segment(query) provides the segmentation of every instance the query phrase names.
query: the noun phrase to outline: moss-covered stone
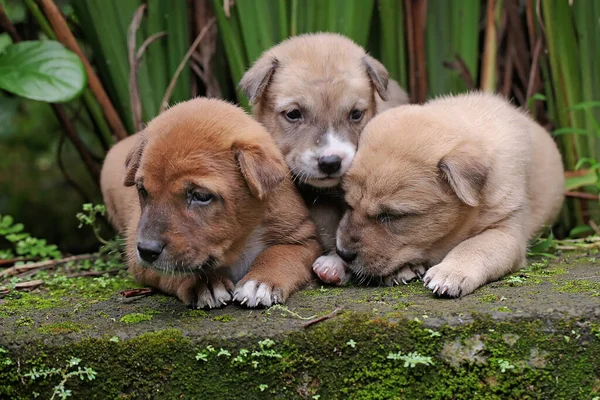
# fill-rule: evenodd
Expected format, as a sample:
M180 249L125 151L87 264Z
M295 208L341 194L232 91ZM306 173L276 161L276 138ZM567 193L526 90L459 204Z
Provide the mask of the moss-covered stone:
M81 360L78 367L91 369L97 373L94 380L68 379L65 387L73 392L73 398L98 399L179 398L320 399L592 399L600 393L600 297L595 296L600 267L587 261L590 255L573 256L522 271L517 275L526 281L512 286L501 280L460 299L439 299L426 292L420 282L394 288L360 287L329 288L317 286L294 295L285 306L268 312L229 306L221 310L187 310L178 300L161 295L123 300L117 290L134 285L123 277L106 291L96 287L98 297L87 296L67 281L59 285L0 302L0 363L0 398L29 399L37 392L41 398L49 398L61 378L56 376L33 380L26 375L33 370L63 369L72 356ZM328 314L337 307L343 307L343 311L319 323L306 327L306 318Z

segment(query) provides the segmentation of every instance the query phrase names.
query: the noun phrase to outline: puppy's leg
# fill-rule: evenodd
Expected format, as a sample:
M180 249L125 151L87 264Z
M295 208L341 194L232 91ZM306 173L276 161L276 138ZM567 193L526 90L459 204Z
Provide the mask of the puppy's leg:
M232 300L233 284L228 278L218 274L212 274L207 278L194 275L174 276L169 276L163 275L153 270L141 267L137 265L132 265L129 269L134 276L137 282L157 289L164 293L175 296L187 306L193 308L216 308L227 304Z
M348 270L345 262L333 251L321 256L312 264L312 269L322 282L341 286L346 284L351 279L351 274Z
M459 244L438 264L429 269L424 278L425 285L435 293L439 295L445 295L453 297L459 297L470 293L479 287L489 282L496 280L521 267L525 263L526 247L527 240L519 220L509 220L505 226L489 229Z
M294 245L288 244L274 245L267 248L256 258L248 273L236 286L233 299L241 304L249 307L264 306L268 307L274 304L285 302L291 293L298 289L312 278L310 266L320 251L320 245L314 240L314 244Z

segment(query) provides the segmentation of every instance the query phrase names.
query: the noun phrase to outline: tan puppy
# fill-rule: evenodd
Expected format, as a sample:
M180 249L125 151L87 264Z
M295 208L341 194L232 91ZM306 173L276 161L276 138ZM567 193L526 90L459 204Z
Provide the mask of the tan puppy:
M321 252L316 230L306 208L287 175L287 168L273 140L261 125L237 107L218 100L196 99L176 105L151 121L144 131L118 143L107 155L101 175L101 186L109 216L114 226L126 236L129 268L139 282L176 296L185 303L194 307L218 307L234 300L251 307L284 302L292 292L311 279L311 265Z
M404 106L382 113L368 124L361 137L358 154L344 180L348 210L341 221L337 237L338 253L356 274L365 278L381 277L386 284L393 285L424 275L425 285L435 293L454 297L468 294L485 283L492 281L520 268L525 261L527 241L556 218L563 202L564 180L561 157L550 135L527 115L500 97L479 92L433 100L422 106Z
M395 81L389 80L387 71L381 63L367 54L365 50L346 37L330 33L320 33L293 37L266 51L245 74L240 84L253 106L253 114L274 137L318 226L327 254L317 260L314 265L314 270L324 282L344 284L349 278L343 262L335 253L335 232L343 211L343 194L339 187L341 176L348 170L356 152L359 135L365 125L378 111L409 102L406 94Z

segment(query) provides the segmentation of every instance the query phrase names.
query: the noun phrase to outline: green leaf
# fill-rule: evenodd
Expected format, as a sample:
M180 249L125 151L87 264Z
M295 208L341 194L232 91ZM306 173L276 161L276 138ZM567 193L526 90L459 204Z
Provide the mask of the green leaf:
M87 76L83 65L77 55L67 49L59 43L54 41L30 41L11 45L7 47L4 53L0 55L0 88L29 99L56 103L67 102L78 96L86 86Z
M586 129L578 128L566 127L568 128L560 128L553 131L552 132L552 136L556 137L557 136L565 134L566 134L587 135L591 133Z
M567 191L577 189L581 187L595 185L598 181L597 175L593 172L592 172L582 176L567 177L565 184L565 188Z

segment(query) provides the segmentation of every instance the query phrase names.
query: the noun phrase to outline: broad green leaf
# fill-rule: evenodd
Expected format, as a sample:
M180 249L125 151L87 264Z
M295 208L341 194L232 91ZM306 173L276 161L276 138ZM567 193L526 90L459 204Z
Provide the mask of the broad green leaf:
M574 227L569 233L569 237L572 237L586 235L591 234L594 232L590 225L581 225Z
M58 103L70 101L81 93L87 84L87 76L83 65L77 55L67 49L59 43L54 41L30 41L11 45L7 47L4 53L0 55L0 88L26 98L48 102Z
M598 179L597 175L593 172L592 172L582 176L576 176L567 178L565 184L565 189L568 191L580 188L581 187L594 185L597 183Z
M568 127L566 128L561 128L557 129L552 132L552 136L556 137L557 136L566 134L587 135L591 133L588 130L580 128L576 128Z

